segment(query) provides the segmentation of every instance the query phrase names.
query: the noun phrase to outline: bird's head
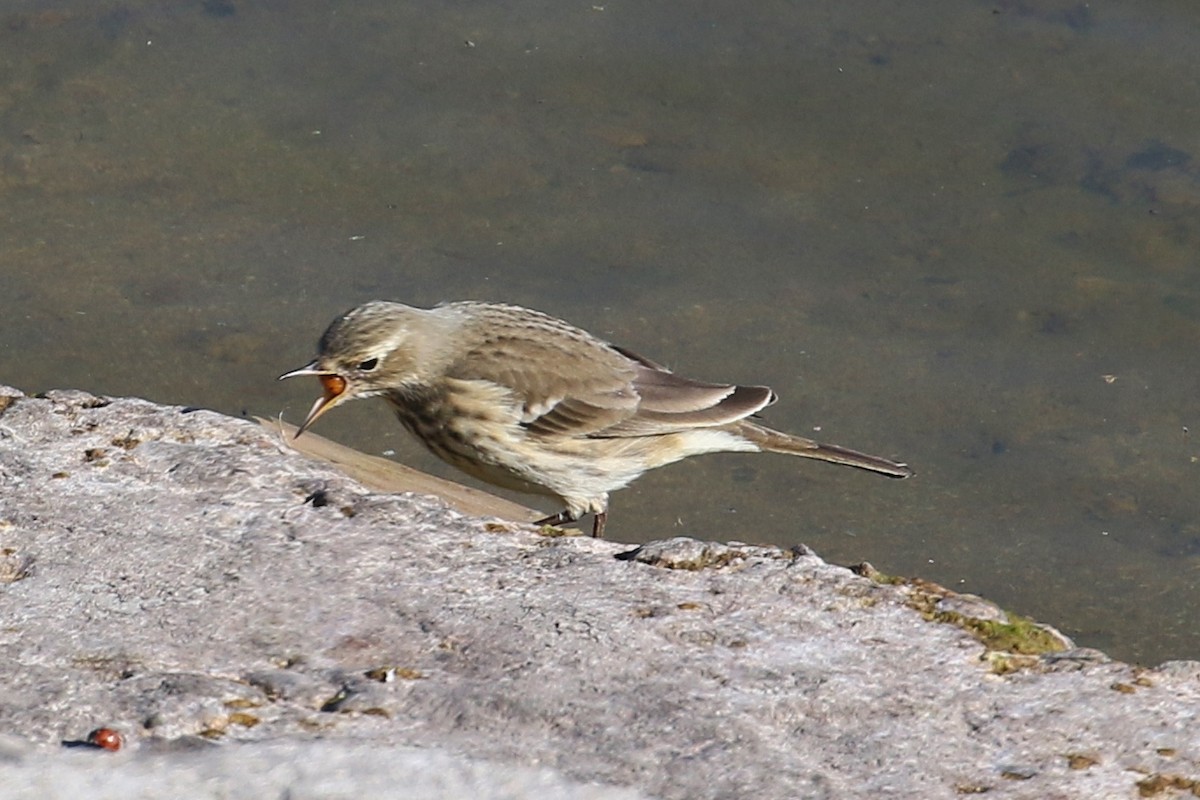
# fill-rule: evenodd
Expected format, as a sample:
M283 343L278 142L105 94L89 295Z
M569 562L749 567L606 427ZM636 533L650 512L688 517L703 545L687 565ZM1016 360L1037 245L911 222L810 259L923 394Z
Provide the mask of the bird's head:
M420 340L419 331L425 327L423 318L431 312L396 303L376 301L355 308L338 317L327 329L320 340L317 358L305 366L281 375L278 380L303 376L316 376L322 384L324 394L317 399L295 435L299 436L327 411L346 401L381 394L388 390L402 387L413 379Z

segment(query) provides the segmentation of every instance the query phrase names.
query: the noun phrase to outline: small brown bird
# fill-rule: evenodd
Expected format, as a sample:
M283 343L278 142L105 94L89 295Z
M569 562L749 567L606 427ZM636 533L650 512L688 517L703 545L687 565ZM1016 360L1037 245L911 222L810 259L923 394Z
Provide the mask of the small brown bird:
M316 360L279 377L317 376L325 389L296 433L298 437L329 409L354 398L382 396L393 408L401 423L436 456L471 475L496 486L560 498L566 508L537 524L561 524L594 513L593 537L603 535L610 492L624 487L645 472L693 455L716 452L778 452L842 464L902 479L913 473L905 464L780 432L746 420L777 399L768 387L713 384L680 377L660 365L545 314L517 306L459 301L425 309L379 300L352 309L335 320L322 335Z

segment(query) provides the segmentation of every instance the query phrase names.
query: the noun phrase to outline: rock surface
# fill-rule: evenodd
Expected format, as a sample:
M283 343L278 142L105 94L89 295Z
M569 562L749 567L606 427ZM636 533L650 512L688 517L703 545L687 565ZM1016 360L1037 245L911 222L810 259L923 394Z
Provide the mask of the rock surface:
M887 797L1120 798L1187 793L1200 782L1200 664L1182 661L1142 670L1081 649L1044 656L997 657L962 627L936 622L914 586L888 585L825 563L811 553L676 539L639 548L458 514L431 497L374 493L330 467L289 451L258 425L208 412L64 391L36 398L0 387L0 732L0 781L8 797L107 797L166 797L188 785L191 797L370 797L401 789L414 797L793 798ZM61 746L103 725L125 737L122 753ZM962 599L942 619L962 617Z

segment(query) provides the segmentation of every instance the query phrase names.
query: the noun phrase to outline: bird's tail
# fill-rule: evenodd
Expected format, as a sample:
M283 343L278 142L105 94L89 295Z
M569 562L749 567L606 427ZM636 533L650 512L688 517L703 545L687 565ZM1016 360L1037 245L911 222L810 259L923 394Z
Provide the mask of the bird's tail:
M746 421L741 421L730 429L764 451L788 454L845 465L874 472L894 478L907 478L915 473L905 464L834 445L824 444L805 438L784 433Z

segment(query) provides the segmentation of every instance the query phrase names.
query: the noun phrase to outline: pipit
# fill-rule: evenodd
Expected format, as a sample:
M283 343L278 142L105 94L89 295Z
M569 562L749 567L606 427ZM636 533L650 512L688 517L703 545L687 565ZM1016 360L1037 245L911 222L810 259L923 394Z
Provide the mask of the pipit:
M717 452L777 452L851 466L901 479L913 474L905 464L770 429L746 419L777 400L770 388L709 383L681 377L660 365L551 316L517 306L461 301L424 309L378 300L354 308L336 319L321 336L316 360L279 377L317 376L324 389L295 435L299 436L327 411L350 399L382 395L411 434L437 456L470 475L497 486L559 498L566 508L536 524L563 524L594 513L592 536L603 534L610 495L647 471L694 455Z

